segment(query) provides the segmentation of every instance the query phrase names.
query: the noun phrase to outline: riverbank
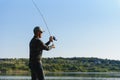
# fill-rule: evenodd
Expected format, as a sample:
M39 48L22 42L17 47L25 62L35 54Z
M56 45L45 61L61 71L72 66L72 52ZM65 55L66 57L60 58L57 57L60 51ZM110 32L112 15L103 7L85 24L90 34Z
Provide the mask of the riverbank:
M58 57L56 58L44 58L42 59L43 65L43 66L45 73L52 72L120 72L120 61L116 60L103 59L97 58L86 58L80 57L66 58ZM0 59L0 74L30 74L30 71L28 65L29 62L28 59L24 58L14 59L10 58L12 59L3 58L5 59Z

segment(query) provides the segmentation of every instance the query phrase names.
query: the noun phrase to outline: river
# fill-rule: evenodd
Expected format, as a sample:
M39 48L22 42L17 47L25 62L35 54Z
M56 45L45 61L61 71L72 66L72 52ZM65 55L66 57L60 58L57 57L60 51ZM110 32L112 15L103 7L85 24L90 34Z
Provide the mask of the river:
M52 73L47 73L45 77L46 80L120 80L120 72L61 72L57 73L59 72L54 73L50 72ZM0 80L32 80L30 79L31 77L26 75L22 76L24 75L19 76L13 75L0 75Z

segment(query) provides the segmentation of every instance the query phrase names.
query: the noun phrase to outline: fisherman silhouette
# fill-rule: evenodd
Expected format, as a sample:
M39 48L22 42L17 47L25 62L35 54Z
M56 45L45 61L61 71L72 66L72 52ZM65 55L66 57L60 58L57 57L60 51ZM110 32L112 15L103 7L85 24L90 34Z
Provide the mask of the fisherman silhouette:
M53 49L51 48L55 48L55 46L53 44L49 46L48 46L52 41L53 43L53 36L50 36L49 41L46 43L44 43L39 39L42 38L42 33L44 32L41 27L37 26L36 26L33 31L34 32L34 36L30 42L29 46L30 50L29 65L31 72L31 76L32 80L45 80L42 66L42 60L41 62L42 58L42 54L43 50L48 50L46 51Z

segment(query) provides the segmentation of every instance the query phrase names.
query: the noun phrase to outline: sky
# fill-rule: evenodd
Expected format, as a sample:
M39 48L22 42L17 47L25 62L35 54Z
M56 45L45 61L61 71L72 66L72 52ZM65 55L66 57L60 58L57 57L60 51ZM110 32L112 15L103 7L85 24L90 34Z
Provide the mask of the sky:
M55 36L59 40L54 42L56 48L49 51L44 51L43 53L43 57L95 57L105 59L109 59L120 60L120 7L120 0L34 0L38 7L42 13L50 30L50 33ZM44 22L42 18L35 7L32 2L32 0L0 0L0 58L29 58L29 43L33 36L33 28L36 26L41 26L45 31L43 34L42 38L43 42L47 42L49 40L49 36L50 36Z

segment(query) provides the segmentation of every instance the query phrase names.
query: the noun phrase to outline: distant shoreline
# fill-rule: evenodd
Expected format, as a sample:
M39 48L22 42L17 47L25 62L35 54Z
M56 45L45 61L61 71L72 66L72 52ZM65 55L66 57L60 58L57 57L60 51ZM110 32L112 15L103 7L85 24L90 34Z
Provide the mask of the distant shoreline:
M51 72L120 72L120 61L118 60L101 59L99 58L91 58L79 57L67 58L58 57L54 58L44 58L42 59L44 72L46 73ZM3 74L15 74L19 75L23 74L30 75L30 71L28 66L29 62L28 58L13 58L15 59L9 58L1 58L0 61L0 75Z

